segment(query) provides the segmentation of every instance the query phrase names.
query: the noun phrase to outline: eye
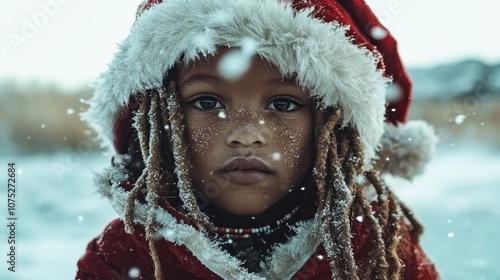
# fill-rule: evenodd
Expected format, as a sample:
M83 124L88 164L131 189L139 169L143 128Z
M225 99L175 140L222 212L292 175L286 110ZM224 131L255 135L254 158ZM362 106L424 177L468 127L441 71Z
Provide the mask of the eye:
M219 109L224 107L222 103L216 98L212 96L200 96L189 102L193 107L199 110L205 111L206 110L210 110Z
M298 103L291 100L287 98L281 97L282 98L277 98L270 102L266 109L277 110L275 111L286 112L290 112L296 110L300 107L301 107Z

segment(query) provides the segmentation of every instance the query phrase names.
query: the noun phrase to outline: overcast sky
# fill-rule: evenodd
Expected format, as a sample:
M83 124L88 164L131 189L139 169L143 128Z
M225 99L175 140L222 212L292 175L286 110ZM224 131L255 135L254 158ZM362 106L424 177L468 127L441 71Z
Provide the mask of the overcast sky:
M127 34L134 20L136 7L142 0L88 0L84 1L70 0L26 0L20 1L0 0L0 78L10 77L24 79L36 78L40 80L51 81L64 85L74 86L92 82L106 67L116 50L116 46ZM407 66L429 66L469 58L476 58L489 63L500 63L500 15L500 1L496 0L368 0L368 2L397 39L403 60Z

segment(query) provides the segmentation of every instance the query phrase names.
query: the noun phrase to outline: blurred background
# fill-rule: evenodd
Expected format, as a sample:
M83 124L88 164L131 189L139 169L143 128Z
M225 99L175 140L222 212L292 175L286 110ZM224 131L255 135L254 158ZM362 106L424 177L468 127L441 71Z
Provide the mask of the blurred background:
M5 167L0 172L1 182L7 182L7 163L14 162L17 167L17 264L15 274L7 270L7 228L0 228L0 279L70 279L74 277L77 259L83 254L87 242L100 233L108 221L116 217L111 207L94 192L92 176L108 164L109 157L93 140L93 135L79 119L79 113L87 107L85 101L91 96L94 81L110 61L118 43L125 38L134 20L136 8L140 0L75 1L69 0L35 0L15 1L0 0L0 164ZM498 35L500 2L496 0L368 0L369 5L398 40L401 55L414 81L414 100L410 118L425 120L434 125L441 140L435 156L424 173L411 182L388 178L396 193L411 206L426 228L422 243L429 256L436 264L444 279L500 279L500 225L500 77L500 39ZM0 187L0 220L7 222L7 187Z

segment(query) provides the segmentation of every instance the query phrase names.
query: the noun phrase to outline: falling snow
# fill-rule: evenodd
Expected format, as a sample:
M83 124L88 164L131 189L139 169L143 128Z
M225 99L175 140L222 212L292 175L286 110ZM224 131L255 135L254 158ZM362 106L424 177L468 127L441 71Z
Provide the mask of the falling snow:
M464 121L466 117L465 115L460 114L456 116L454 122L457 124L462 124Z
M278 161L281 159L281 153L275 152L277 153L273 153L272 156L273 160Z
M138 278L140 275L140 269L134 267L129 270L128 275L131 278Z
M75 110L71 108L68 108L66 112L67 115L73 115L75 112Z
M380 40L385 38L388 34L388 32L386 30L379 26L374 26L371 30L371 36L375 39Z
M240 77L249 69L251 61L256 50L257 46L257 42L250 38L245 38L241 43L241 48L232 50L225 54L219 63L218 67L221 75L222 76L229 80L234 80Z
M386 98L387 102L394 102L400 100L403 95L403 91L401 87L398 83L394 82L393 83L389 85L387 89Z
M218 115L218 117L222 119L226 119L227 117L226 113L224 111L220 111Z

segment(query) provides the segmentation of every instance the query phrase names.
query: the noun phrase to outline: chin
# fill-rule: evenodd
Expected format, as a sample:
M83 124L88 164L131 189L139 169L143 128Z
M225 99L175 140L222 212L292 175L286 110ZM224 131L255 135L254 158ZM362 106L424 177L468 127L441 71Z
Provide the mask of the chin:
M218 207L227 212L234 215L248 216L252 216L260 214L269 209L272 204L264 204L266 205L258 204L238 204L236 205L218 205Z

